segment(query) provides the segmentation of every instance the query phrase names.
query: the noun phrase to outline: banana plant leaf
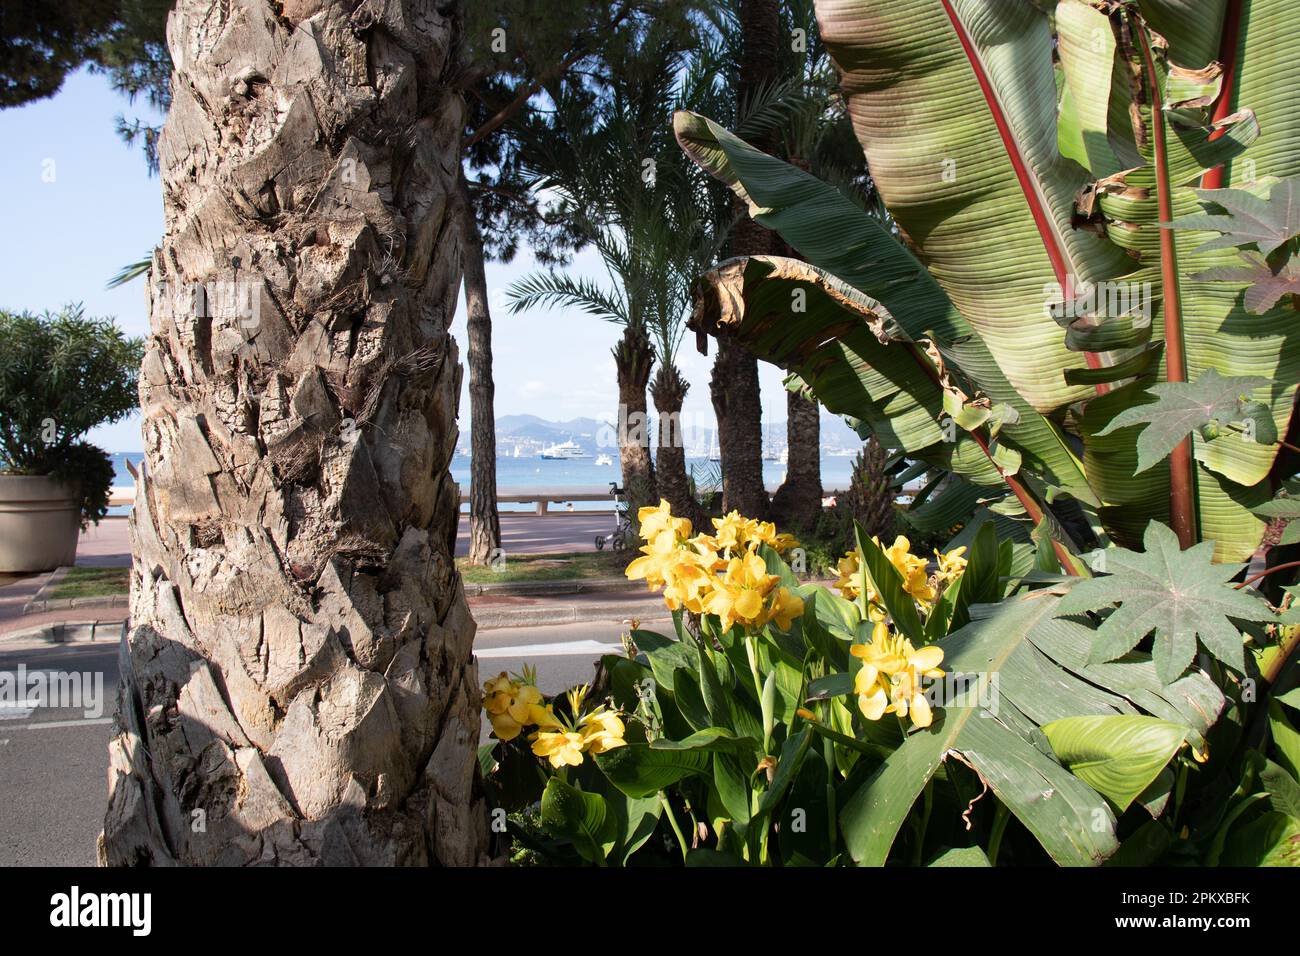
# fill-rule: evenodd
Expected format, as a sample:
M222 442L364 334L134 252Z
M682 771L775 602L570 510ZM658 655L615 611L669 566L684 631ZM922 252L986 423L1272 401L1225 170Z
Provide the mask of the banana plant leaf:
M1236 249L1203 248L1217 233L1167 229L1175 219L1217 210L1194 189L1208 184L1249 188L1300 172L1300 77L1288 63L1289 7L1284 1L1153 0L1097 6L1078 0L1034 4L978 0L817 0L820 35L839 71L847 108L897 236L830 186L750 147L702 117L678 114L677 138L690 157L745 199L755 220L779 232L819 274L728 264L729 273L701 284L696 330L734 332L759 355L797 372L823 402L866 422L912 456L948 467L977 486L993 486L969 452L991 459L993 471L1042 481L1049 499L1063 489L1087 506L1110 538L1133 548L1151 520L1168 521L1216 544L1216 560L1239 562L1255 551L1265 526L1251 511L1270 498L1269 475L1280 446L1223 429L1210 438L1195 432L1170 460L1136 475L1138 428L1105 429L1120 412L1155 400L1147 389L1156 381L1194 382L1210 368L1225 377L1268 379L1249 398L1266 406L1280 436L1286 434L1300 378L1300 330L1288 301L1256 316L1243 303L1247 283L1190 277L1238 262ZM1012 407L1017 418L974 445L962 438L938 446L923 414L935 415L935 391L966 408ZM828 291L806 312L789 307L796 289L811 284ZM843 287L872 302L863 311ZM884 348L864 344L870 332Z
M1196 672L1169 686L1161 686L1148 657L1134 654L1120 664L1093 665L1086 661L1093 631L1076 621L1055 619L1060 594L1041 590L1001 604L976 607L985 614L945 639L943 707L931 727L915 732L867 778L842 807L840 822L848 851L859 865L883 865L911 806L946 759L968 764L1059 865L1091 866L1104 862L1118 847L1115 812L1107 798L1060 764L1040 727L1070 718L1149 715L1176 726L1195 746L1203 746L1203 735L1225 705L1222 695L1209 679Z

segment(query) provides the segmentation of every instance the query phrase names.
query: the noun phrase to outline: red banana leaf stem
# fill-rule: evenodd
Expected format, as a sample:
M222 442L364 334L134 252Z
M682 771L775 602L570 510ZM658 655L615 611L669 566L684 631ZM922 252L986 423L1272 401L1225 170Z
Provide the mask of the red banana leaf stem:
M1068 297L1067 304L1073 297L1070 292L1077 283L1070 280L1067 255L1051 217L1028 169L997 94L986 72L979 52L950 0L941 0L984 97L1037 228L1054 271L1058 285ZM1103 367L1100 356L1092 352L1084 352L1084 359L1089 368L1096 369ZM1110 391L1110 384L1098 383L1095 387L1099 396Z
M1166 380L1172 383L1186 383L1188 379L1183 331L1175 235L1172 229L1160 228L1160 240L1165 338ZM1159 224L1163 225L1173 220L1172 193L1167 160L1166 129L1162 113L1162 94L1158 82L1149 34L1143 21L1136 15L1133 19L1134 33L1143 56L1146 76L1145 80L1151 113ZM1183 550L1196 544L1196 523L1192 440L1189 435L1181 441L1170 455L1170 520Z

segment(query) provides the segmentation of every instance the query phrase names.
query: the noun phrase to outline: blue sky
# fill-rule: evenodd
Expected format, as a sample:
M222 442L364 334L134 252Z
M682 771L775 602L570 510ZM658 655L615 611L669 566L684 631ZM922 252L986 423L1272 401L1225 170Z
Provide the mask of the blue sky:
M147 115L142 104L130 105L110 88L104 78L82 71L70 77L56 97L0 113L0 180L9 184L0 231L0 309L41 311L79 300L91 315L110 316L130 335L146 335L148 326L143 280L109 291L105 283L123 265L140 257L156 244L163 229L160 181L149 176L139 149L127 146L116 136L113 118L119 114ZM617 394L611 349L618 337L618 328L582 314L558 311L507 315L503 290L534 268L526 249L508 267L489 263L487 274L493 302L496 415L528 413L557 421L583 416L611 421L616 413ZM684 410L685 424L713 427L713 416L707 392L711 357L698 356L688 335L677 361L692 386ZM93 431L91 439L112 452L141 450L137 418ZM785 400L778 369L761 365L765 420L785 419ZM606 276L598 256L588 251L574 260L571 270L603 282ZM464 302L452 327L464 357ZM469 428L468 375L460 409L462 430Z

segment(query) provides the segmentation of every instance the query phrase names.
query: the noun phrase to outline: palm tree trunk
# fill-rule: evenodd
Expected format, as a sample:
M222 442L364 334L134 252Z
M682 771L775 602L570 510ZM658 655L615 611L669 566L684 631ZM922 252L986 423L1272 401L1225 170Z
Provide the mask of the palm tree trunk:
M772 499L772 517L782 527L808 531L813 529L821 513L822 489L820 471L820 409L818 404L793 391L788 391L787 396L787 469L785 480Z
M222 3L180 0L169 21L174 99L160 144L166 232L149 279L151 333L140 379L145 455L132 518L131 630L122 648L119 712L110 746L109 802L98 852L103 864L477 864L486 856L488 821L477 778L478 692L472 646L475 630L452 557L458 518L457 487L450 477L461 372L450 324L462 275L455 201L463 105L447 83L455 53L455 8L429 0L384 5L343 0ZM182 291L205 286L197 302Z
M467 310L467 330L471 415L471 461L469 541L468 561L474 565L485 565L501 547L501 532L497 501L492 332L482 238L477 223L468 184L462 172L459 181L464 251L464 287Z
M644 327L630 325L625 327L622 339L612 351L615 359L620 403L618 436L623 484L629 500L638 505L655 502L657 493L654 469L650 453L649 422L647 412L646 391L654 361L654 352Z
M768 510L768 497L764 486L762 470L762 427L760 386L756 359L739 344L722 334L717 337L718 348L710 383L710 395L718 425L724 511L737 510L748 517L765 518Z
M686 467L684 440L680 418L681 410L689 385L675 365L661 365L650 387L658 419L658 442L656 452L656 479L660 496L670 502L674 515L689 518L697 527L701 524L703 512L692 493Z
M718 423L723 481L723 509L738 510L750 517L762 518L767 516L768 500L762 477L762 408L756 359L736 342L720 335L711 380L711 397ZM740 0L740 18L743 47L741 57L738 95L742 108L763 85L779 79L778 51L780 40L779 0ZM772 254L776 249L776 235L753 222L743 201L732 198L738 220L732 234L731 251L733 256ZM752 145L765 152L773 152L773 136L756 137Z

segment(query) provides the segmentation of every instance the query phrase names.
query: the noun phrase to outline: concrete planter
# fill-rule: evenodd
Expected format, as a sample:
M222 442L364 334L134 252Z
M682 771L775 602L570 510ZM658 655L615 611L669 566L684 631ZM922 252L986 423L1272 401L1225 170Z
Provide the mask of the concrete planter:
M74 564L80 527L80 501L73 488L47 477L0 475L0 573L42 572Z

